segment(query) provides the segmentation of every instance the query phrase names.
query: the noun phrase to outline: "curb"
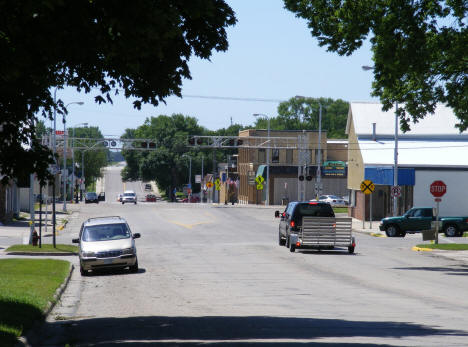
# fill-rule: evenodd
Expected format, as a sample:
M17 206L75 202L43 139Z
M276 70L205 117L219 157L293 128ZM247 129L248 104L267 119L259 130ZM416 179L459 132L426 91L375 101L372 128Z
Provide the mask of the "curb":
M15 251L13 252L6 252L3 254L16 256L18 255L35 256L74 256L80 254L76 252L27 252Z
M44 319L48 316L55 306L60 299L63 293L67 287L69 283L74 269L74 265L70 263L69 273L64 282L57 289L53 297L54 299L53 301L49 302L45 310L43 311ZM25 335L18 337L18 341L14 346L21 346L28 347L32 346L28 341L28 336L32 336L33 332L44 322L40 321L36 321L36 323L27 331Z
M371 231L370 235L376 237L387 237L386 235L378 233L372 233Z
M423 248L414 246L414 247L411 248L411 250L416 251L433 251L433 249L431 248Z

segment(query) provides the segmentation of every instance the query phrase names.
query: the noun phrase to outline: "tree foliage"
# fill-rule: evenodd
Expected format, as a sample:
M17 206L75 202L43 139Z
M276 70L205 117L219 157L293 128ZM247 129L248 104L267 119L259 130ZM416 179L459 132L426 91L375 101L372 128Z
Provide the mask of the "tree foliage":
M362 0L328 1L323 0L284 0L286 9L307 20L313 36L317 38L320 46L326 46L328 50L343 55L349 55L359 48L369 35L373 53L374 69L373 95L380 97L384 110L389 110L396 101L404 105L399 112L401 126L403 130L408 130L410 121L416 122L434 111L437 102L441 102L452 108L459 119L458 127L462 132L468 128L468 34L467 22L468 2L461 0L444 0L407 1L385 0L376 1Z
M51 118L55 108L59 115L68 113L62 100L53 101L54 88L73 87L79 92L94 93L96 103L112 102L112 95L121 92L128 98L135 98L134 107L139 109L144 102L156 105L172 94L180 96L182 79L191 78L187 62L192 55L208 60L213 50L224 51L228 46L225 28L236 22L232 9L222 0L176 0L98 1L28 0L24 1L0 0L0 112L0 174L6 175L5 179L13 177L22 172L35 172L41 177L46 176L48 164L53 161L50 151L36 142L35 122L38 114Z
M322 106L322 130L327 132L327 138L346 138L345 131L349 105L347 102L340 99L336 100L329 98L314 98L294 97L282 103L278 106L278 116L270 118L270 129L275 130L319 130L319 113L320 103ZM255 128L267 129L268 124L266 118L258 118L255 125Z
M146 120L145 123L136 129L128 129L122 138L146 139L150 139L154 141L156 146L155 150L149 151L124 150L123 154L127 164L122 171L122 178L125 180L145 180L143 181L155 180L161 190L170 192L174 187L179 187L183 184L188 183L189 179L188 175L189 157L192 158L192 176L201 169L201 161L202 151L192 150L188 147L187 140L190 135L202 135L206 133L206 129L198 125L196 118L180 115L182 114L175 114L171 116L161 115L157 117L152 117ZM208 164L205 160L205 165Z

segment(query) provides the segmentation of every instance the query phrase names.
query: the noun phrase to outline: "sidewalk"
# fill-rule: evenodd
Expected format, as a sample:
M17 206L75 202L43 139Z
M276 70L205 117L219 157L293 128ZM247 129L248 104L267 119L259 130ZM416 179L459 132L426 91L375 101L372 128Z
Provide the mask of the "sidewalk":
M369 234L373 236L380 237L386 237L386 236L385 232L379 230L380 221L372 221L372 224L368 221L364 222L355 218L352 218L352 230L355 232Z

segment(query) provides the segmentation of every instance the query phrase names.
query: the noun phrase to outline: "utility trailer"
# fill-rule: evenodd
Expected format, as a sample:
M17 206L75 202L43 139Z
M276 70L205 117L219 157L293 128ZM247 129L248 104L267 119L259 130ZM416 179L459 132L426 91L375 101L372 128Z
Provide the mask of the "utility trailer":
M332 249L335 247L347 247L349 253L354 253L355 247L355 240L352 234L352 218L318 217L308 216L304 216L302 220L302 225L296 233L290 233L290 251L293 252L297 249L305 249L309 248L316 249Z

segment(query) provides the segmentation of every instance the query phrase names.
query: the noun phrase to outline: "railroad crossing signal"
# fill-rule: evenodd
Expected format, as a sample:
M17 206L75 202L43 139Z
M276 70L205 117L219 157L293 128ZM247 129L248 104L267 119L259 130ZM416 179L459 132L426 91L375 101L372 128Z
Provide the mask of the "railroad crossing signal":
M215 181L215 189L219 191L220 189L220 180L218 177Z
M401 187L399 186L392 186L391 189L391 195L394 197L400 197L401 195Z
M264 186L263 185L264 180L263 176L260 175L256 177L255 181L257 182L256 189L259 190L263 190Z
M372 193L375 189L375 187L374 183L370 180L363 180L360 186L361 191L365 194L367 195Z

